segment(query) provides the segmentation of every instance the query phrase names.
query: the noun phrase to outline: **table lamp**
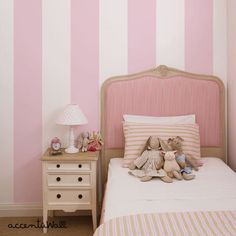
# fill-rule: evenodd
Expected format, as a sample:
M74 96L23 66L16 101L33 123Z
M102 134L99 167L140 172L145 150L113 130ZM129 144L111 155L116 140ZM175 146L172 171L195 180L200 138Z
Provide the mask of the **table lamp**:
M69 104L65 109L59 116L56 121L56 124L65 125L66 125L70 126L69 143L69 148L68 146L65 150L66 153L76 153L80 150L79 149L75 147L74 131L73 128L78 125L88 124L86 123L88 123L87 119L83 113L80 108L77 104Z

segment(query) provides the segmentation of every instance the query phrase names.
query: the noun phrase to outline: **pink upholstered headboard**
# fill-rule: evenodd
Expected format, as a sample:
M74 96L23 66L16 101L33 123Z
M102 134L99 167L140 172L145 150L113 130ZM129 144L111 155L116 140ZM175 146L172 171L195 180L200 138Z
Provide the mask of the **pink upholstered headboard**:
M215 155L224 159L225 149L225 136L224 132L225 128L224 97L224 85L219 79L213 76L208 76L192 74L163 66L159 66L158 68L132 75L115 77L111 78L104 83L102 91L102 107L101 112L102 120L102 132L105 142L104 151L119 149L123 149L124 143L122 126L123 114L149 115L152 116L171 116L191 114L196 114L196 120L200 127L200 135L202 151L203 156Z

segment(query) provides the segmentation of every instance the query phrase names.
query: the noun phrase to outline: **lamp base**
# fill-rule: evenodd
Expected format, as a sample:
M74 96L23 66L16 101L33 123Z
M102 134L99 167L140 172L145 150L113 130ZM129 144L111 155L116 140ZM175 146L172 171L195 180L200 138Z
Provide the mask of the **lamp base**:
M73 146L70 146L64 150L66 151L64 152L72 154L73 153L78 153L79 151L79 149Z
M79 152L79 149L74 146L75 141L74 140L74 135L73 128L74 127L70 126L70 130L69 141L69 147L65 149L66 154L67 153L71 153L71 154Z

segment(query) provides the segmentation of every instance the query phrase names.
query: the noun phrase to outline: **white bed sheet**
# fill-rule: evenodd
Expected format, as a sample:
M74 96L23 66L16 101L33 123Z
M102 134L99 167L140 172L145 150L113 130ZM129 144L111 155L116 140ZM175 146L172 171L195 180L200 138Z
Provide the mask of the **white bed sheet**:
M196 174L196 179L189 181L184 180L180 181L176 180L172 183L168 184L163 182L157 178L145 183L141 181L137 178L128 174L128 168L121 168L122 158L113 158L109 165L108 179L106 188L105 199L103 203L103 222L113 218L121 216L141 213L164 212L205 211L228 210L236 210L236 173L229 168L224 162L217 158L203 158L204 164Z

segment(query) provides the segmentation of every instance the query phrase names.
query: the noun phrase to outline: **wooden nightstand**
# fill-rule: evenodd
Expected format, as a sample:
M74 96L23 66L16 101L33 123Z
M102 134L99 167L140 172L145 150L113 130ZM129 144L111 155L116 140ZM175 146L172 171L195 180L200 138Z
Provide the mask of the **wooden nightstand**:
M46 224L48 219L48 210L62 210L66 212L73 212L77 210L92 210L93 228L95 230L97 226L97 188L96 177L97 163L99 152L90 152L71 154L66 154L63 149L63 154L58 156L49 156L49 150L47 150L41 159L43 168L42 176L43 178L43 223ZM46 233L48 229L44 228L44 233Z

